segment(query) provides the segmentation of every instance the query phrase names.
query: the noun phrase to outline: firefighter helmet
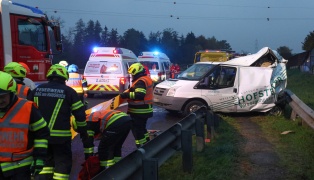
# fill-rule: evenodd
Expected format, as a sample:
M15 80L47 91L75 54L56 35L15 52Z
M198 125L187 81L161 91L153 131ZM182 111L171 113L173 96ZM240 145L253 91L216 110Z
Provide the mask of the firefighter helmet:
M27 70L20 64L16 62L11 62L4 67L4 72L8 73L9 74L14 78L22 78L26 77Z
M64 79L67 80L69 79L69 75L67 69L61 65L57 64L55 64L51 66L47 73L46 77L48 78L55 77L59 77Z
M22 62L17 62L20 64L25 68L27 73L31 72L30 71L30 70L27 64L26 64Z
M71 64L68 68L68 72L71 73L78 73L79 68L78 67L77 65L73 64Z
M11 75L5 72L0 71L0 80L1 78L0 85L0 95L4 94L13 93L15 94L17 90L17 85L15 81Z
M64 60L63 60L59 62L59 66L60 65L64 67L67 67L68 66L68 62Z
M140 63L135 63L131 65L128 70L128 73L132 75L135 75L141 72L143 72L144 68L142 64Z

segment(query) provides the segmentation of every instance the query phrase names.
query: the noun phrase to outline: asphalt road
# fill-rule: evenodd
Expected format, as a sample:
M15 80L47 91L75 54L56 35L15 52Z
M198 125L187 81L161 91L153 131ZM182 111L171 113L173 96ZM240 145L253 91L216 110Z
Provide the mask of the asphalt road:
M166 130L182 119L182 118L177 115L171 114L166 111L163 109L156 107L154 107L154 113L153 117L148 120L147 125L147 129L152 130L157 130L164 131ZM73 151L72 160L72 171L70 175L70 180L76 180L78 176L78 174L81 169L81 165L84 161L83 145L82 144L78 136L77 136L73 139L72 144L72 153ZM122 156L125 157L136 149L134 138L131 132L130 131L129 135L123 145L122 150ZM87 98L89 108L108 100L114 97L114 96L96 96L93 98ZM117 109L126 112L127 108L127 104L123 104ZM95 145L98 145L99 141L95 141Z

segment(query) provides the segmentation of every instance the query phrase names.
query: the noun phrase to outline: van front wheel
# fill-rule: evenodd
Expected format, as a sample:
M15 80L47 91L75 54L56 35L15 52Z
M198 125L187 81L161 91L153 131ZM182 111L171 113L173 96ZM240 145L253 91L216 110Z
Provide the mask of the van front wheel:
M200 108L200 107L205 105L204 104L203 102L196 100L192 100L194 101L190 101L185 107L183 111L183 115L186 116L193 112L194 112Z

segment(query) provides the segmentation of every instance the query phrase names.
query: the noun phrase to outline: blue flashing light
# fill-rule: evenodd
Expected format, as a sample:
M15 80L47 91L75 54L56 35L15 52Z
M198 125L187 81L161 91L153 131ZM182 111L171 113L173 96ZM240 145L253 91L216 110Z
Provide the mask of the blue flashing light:
M158 51L154 51L153 54L154 56L158 56L159 54L159 52Z
M98 51L98 47L94 47L93 49L93 53L97 53Z
M33 7L18 3L12 2L13 5L19 6L29 9L34 13L42 15L44 15L44 13L40 10L37 8Z

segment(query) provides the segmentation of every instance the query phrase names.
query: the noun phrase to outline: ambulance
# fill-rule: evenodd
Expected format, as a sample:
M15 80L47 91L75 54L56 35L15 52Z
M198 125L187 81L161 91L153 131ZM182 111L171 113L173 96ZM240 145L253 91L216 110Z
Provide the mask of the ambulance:
M283 59L279 54L267 47L263 47L258 53L237 58L224 62L199 62L190 67L183 72L175 79L169 79L158 84L154 89L154 96L153 101L154 105L158 106L172 112L180 112L184 115L188 115L189 113L193 112L202 106L205 106L215 112L235 113L236 112L251 112L249 111L279 113L282 107L279 103L283 97L287 82L286 64L287 60Z
M128 68L134 63L138 62L137 57L131 50L123 48L113 47L98 47L94 48L86 64L84 72L84 77L87 82L87 93L88 97L92 97L96 94L118 94L128 89L131 85L132 78L127 72Z
M138 61L148 68L149 70L150 76L154 83L156 84L169 78L170 76L170 65L171 63L169 58L165 53L154 51L156 52L141 52L141 53L138 57Z

